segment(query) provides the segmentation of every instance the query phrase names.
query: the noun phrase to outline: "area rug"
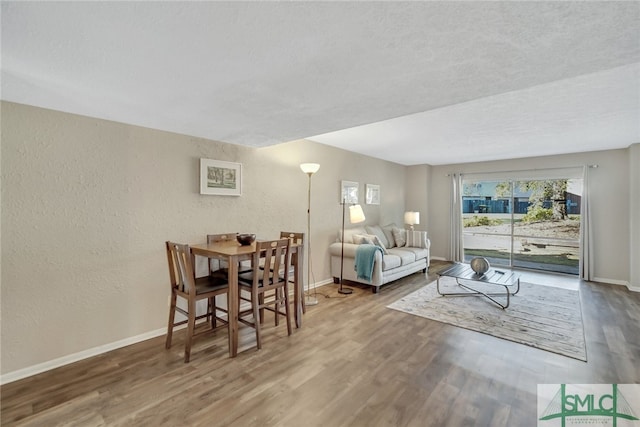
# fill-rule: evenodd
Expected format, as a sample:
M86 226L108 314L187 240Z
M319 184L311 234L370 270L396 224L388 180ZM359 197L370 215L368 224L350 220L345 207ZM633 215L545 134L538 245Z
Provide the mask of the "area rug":
M519 343L584 361L587 361L579 291L526 283L521 283L521 288L519 293L511 297L510 306L504 310L483 297L477 296L440 296L437 292L435 281L426 286L398 300L387 307L399 311L423 317ZM454 278L440 277L440 287L442 292L461 292L465 290L458 286ZM484 291L500 291L496 287ZM505 297L495 297L505 301Z

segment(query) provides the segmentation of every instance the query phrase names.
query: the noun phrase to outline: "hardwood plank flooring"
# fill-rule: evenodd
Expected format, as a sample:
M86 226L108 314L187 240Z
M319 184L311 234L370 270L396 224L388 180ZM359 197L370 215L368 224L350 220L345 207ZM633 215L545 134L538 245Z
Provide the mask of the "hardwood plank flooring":
M165 350L163 336L1 386L1 425L6 426L231 426L517 426L536 425L537 383L640 383L640 295L619 286L581 282L569 277L527 273L524 279L580 288L587 347L588 363L389 309L385 306L435 279L435 272L446 264L434 261L428 276L415 274L382 287L379 294L373 294L368 287L349 283L355 292L348 296L338 294L335 284L319 288L319 304L307 307L303 328L287 338L285 326L274 327L270 315L265 322L263 350L255 350L253 330L241 326L241 352L236 359L228 359L226 331L222 330L196 338L189 365L182 362L184 331L175 332L172 350Z

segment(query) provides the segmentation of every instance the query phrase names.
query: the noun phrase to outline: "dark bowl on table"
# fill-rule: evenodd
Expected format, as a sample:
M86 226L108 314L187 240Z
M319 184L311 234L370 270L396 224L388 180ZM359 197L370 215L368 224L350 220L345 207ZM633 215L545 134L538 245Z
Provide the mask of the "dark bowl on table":
M238 234L237 236L237 240L242 246L250 245L255 241L256 235L254 234L249 234L243 233L245 234Z

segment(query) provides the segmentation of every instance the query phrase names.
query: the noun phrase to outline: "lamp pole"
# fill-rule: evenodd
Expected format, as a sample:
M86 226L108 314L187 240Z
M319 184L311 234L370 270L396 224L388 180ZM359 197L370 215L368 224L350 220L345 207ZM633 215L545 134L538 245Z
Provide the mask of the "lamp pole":
M311 199L311 178L314 172L307 172L308 178L308 198L307 221L307 257L308 261L307 270L307 292L305 304L308 305L314 305L319 304L316 295L310 295L311 275L311 254L310 225L311 219L310 215Z
M307 258L308 262L307 271L307 290L304 297L305 305L314 305L318 303L318 301L315 295L315 286L314 289L314 296L309 295L311 283L311 236L310 227L311 219L310 215L311 201L311 176L318 171L320 167L320 165L316 163L304 163L300 165L301 170L308 175L308 195L307 218L307 234L306 238L307 246Z
M344 254L344 243L345 221L345 214L346 198L343 197L342 204L342 225L341 248L341 260L340 281L340 285L338 293L343 294L350 294L354 291L350 288L343 287L343 276Z

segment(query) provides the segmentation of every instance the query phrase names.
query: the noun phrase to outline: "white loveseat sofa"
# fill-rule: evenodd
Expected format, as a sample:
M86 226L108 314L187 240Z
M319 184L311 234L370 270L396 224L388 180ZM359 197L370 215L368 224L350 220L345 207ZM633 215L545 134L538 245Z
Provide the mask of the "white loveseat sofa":
M430 242L426 231L414 231L400 229L393 224L385 226L366 226L345 230L344 239L344 256L343 279L370 285L374 293L378 292L380 286L406 276L421 271L425 274L430 264ZM355 266L356 253L358 246L363 240L362 236L376 236L378 245L384 246L384 253L376 250L371 280L367 281L357 277ZM341 231L338 231L338 240L330 245L331 271L335 283L339 283L341 267L341 254L342 250Z

